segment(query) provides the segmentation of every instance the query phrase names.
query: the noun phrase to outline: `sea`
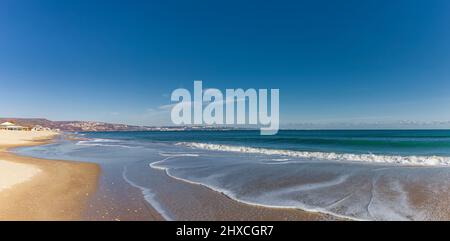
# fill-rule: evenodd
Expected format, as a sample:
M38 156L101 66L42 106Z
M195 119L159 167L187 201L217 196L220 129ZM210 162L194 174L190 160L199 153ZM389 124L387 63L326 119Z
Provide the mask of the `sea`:
M153 176L163 174L173 179L209 188L242 203L274 208L288 208L321 213L352 220L450 220L450 130L282 130L275 136L261 136L257 130L193 130L186 131L110 132L85 132L75 133L80 139L59 138L55 143L39 146L18 148L14 150L17 154L49 159L86 161L100 164L103 171L140 190L145 200L167 220L178 220L176 213L160 199L157 182L152 180Z

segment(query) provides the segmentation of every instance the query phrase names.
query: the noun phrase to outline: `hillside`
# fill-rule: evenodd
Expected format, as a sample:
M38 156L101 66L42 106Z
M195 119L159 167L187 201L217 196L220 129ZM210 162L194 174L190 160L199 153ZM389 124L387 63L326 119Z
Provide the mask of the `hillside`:
M134 126L121 124L114 124L101 122L85 121L53 121L45 119L39 118L0 118L0 124L7 121L12 122L22 126L32 127L38 125L49 128L54 129L58 129L64 131L69 131L73 132L78 131L134 131L145 130L146 128L138 126Z

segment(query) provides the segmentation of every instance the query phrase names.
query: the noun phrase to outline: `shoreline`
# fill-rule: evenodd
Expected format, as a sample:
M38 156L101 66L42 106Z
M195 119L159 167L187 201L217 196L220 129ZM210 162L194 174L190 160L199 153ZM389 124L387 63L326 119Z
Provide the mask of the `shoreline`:
M177 210L171 219L182 221L325 221L346 220L333 215L315 212L309 212L301 209L287 208L282 207L276 208L242 202L234 199L221 192L212 189L204 185L194 183L173 177L162 170L155 170L165 177L166 181L163 188L174 191L160 193L160 199L173 210Z
M368 220L358 219L354 218L340 215L329 212L318 210L310 210L299 207L272 206L266 205L240 200L228 193L223 191L216 190L212 187L208 185L198 182L191 181L183 178L177 177L171 174L167 168L152 166L153 162L150 166L152 168L163 171L168 177L196 186L204 188L221 195L225 198L237 203L248 206L256 208L277 210L282 212L286 212L288 217L288 212L299 212L305 216L313 220L326 220L333 221L331 220L352 221L366 221ZM308 220L297 220L300 221L310 221Z
M0 191L0 220L100 220L113 221L130 220L134 221L141 220L155 221L174 220L206 220L272 221L295 220L303 221L324 220L342 220L342 218L327 214L289 208L272 208L244 203L229 197L225 194L201 185L191 183L171 177L165 171L157 170L151 174L159 177L161 190L152 190L151 194L157 194L156 202L148 202L143 189L133 185L108 169L100 175L100 165L86 162L55 160L50 160L17 155L8 151L12 148L22 146L44 145L50 143L55 137L38 139L13 145L0 145L0 159L15 163L35 166L42 171L25 182L14 185L12 189ZM157 208L162 206L164 211L170 209L168 217Z
M95 164L66 161L58 161L27 157L16 155L8 150L17 147L41 145L51 143L54 138L60 134L48 132L27 132L1 131L0 136L0 159L8 164L9 169L3 169L4 172L9 172L16 176L16 182L4 189L0 190L0 220L81 220L82 214L89 196L95 192L100 171L99 166ZM40 171L21 179L19 175L24 173L15 173L11 166L18 166Z

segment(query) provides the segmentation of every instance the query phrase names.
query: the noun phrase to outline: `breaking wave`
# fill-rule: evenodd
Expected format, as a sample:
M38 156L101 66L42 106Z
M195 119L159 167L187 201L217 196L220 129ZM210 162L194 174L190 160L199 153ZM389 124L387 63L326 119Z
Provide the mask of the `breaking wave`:
M119 140L107 139L96 138L94 139L79 141L75 144L77 145L84 146L92 146L109 147L113 147L132 148L140 148L137 146L133 146L121 144ZM115 143L120 143L118 144L113 144Z
M413 156L390 155L368 154L339 153L331 152L317 152L299 151L276 149L257 148L253 147L203 143L191 142L180 142L176 144L192 148L216 151L233 152L271 155L275 155L307 159L316 160L339 161L358 162L391 164L417 166L450 166L450 157L442 156Z

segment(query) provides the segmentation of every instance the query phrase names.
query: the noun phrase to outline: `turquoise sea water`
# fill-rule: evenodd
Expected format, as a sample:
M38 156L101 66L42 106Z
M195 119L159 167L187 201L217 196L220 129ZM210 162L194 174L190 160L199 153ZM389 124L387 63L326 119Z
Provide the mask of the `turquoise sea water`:
M173 132L115 132L93 133L85 133L87 137L143 141L176 142L194 142L229 145L254 147L301 151L350 153L365 154L369 153L378 154L409 155L435 155L450 156L450 130L327 130L319 131L281 130L277 135L271 136L263 136L259 135L259 131L195 131Z
M237 201L254 205L300 209L331 214L340 217L369 220L450 220L450 131L444 130L342 130L330 131L281 131L275 136L260 136L258 131L195 131L173 132L110 132L78 133L85 140L73 141L61 139L56 143L44 146L28 147L16 149L20 154L53 159L78 160L99 163L108 179L120 179L132 186L140 189L146 200L168 219L190 219L177 214L176 208L158 198L165 192L164 185L156 177L162 174L175 179L204 186L220 192Z

